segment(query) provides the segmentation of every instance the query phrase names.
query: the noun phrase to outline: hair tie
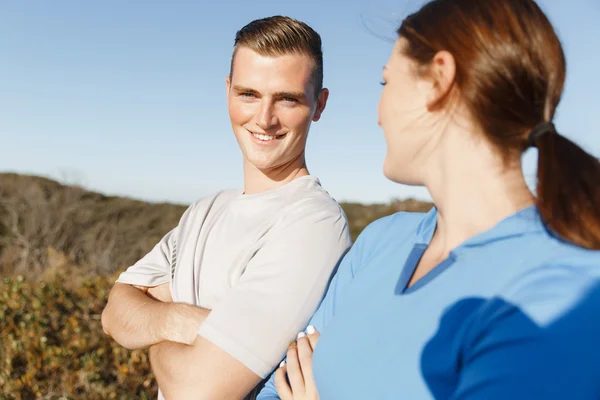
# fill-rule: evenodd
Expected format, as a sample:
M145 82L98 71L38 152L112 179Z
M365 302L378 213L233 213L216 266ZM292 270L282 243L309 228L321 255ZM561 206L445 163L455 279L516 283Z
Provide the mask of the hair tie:
M528 147L537 147L537 142L540 137L546 134L556 132L555 125L551 122L545 122L539 124L532 129L528 136Z

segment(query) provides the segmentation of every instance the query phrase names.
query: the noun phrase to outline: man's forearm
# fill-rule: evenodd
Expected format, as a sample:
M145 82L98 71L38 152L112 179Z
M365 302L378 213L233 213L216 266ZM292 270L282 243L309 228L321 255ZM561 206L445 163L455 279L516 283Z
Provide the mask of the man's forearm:
M149 350L150 360L152 371L157 381L158 385L166 399L174 398L176 394L169 390L174 387L181 387L181 383L186 384L187 378L181 374L185 374L185 362L191 353L192 347L189 345L167 341L162 342L151 346Z
M141 290L129 285L117 283L110 293L108 303L102 315L102 325L106 333L111 336L120 344L129 349L138 349L147 347L166 340L183 343L190 343L194 340L196 331L209 311L186 304L176 303L165 303L152 299Z
M232 358L219 348L199 335L192 345L187 345L165 341L150 347L150 361L154 375L165 399L170 400L208 400L217 399L240 400L245 397L260 380L260 378L238 361Z

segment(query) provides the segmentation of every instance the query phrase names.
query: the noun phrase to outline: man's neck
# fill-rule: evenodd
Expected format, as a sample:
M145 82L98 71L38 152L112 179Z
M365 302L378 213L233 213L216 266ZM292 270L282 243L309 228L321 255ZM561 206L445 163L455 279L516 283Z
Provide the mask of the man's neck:
M262 170L257 168L244 160L244 194L255 194L278 188L296 179L310 174L303 159L299 163L299 159L291 163L283 165L279 167L267 170Z

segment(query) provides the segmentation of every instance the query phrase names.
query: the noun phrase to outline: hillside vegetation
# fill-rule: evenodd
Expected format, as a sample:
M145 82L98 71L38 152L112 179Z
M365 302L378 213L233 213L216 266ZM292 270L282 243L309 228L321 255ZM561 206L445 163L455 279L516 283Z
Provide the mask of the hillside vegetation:
M0 400L17 399L154 399L158 390L150 370L146 351L127 351L107 338L102 332L100 318L109 290L119 272L139 259L167 232L176 225L186 206L182 205L149 203L126 198L106 196L73 186L67 186L45 178L12 174L0 174L0 311ZM382 204L366 205L355 203L341 203L349 219L353 239L373 220L398 211L427 211L432 204L409 200Z

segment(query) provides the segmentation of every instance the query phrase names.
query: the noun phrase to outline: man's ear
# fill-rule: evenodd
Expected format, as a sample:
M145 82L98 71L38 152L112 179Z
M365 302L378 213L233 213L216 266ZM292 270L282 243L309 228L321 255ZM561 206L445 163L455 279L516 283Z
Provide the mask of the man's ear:
M427 107L431 110L441 106L448 97L451 92L455 82L456 74L456 66L454 56L450 53L446 51L439 51L434 57L429 68L429 73L432 83L429 94L427 96Z
M319 120L326 106L327 101L329 96L329 91L327 88L323 88L319 94L318 98L317 99L317 104L315 112L312 120L315 122Z
M228 102L229 100L229 96L231 85L231 83L230 76L226 76L226 98Z

